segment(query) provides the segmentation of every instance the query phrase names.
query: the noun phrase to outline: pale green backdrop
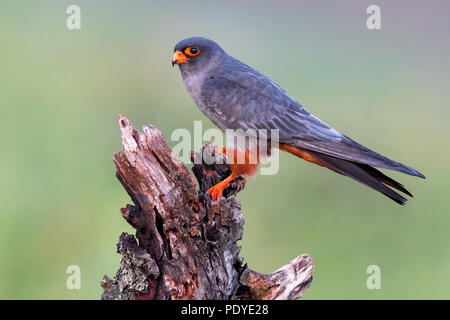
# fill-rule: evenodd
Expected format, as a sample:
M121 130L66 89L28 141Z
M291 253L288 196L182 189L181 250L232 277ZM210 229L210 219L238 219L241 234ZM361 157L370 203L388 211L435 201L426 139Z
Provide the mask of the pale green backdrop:
M450 137L450 29L448 1L380 1L382 30L366 29L366 9L372 1L99 1L4 1L0 3L0 129L1 136L0 179L0 299L100 299L100 280L104 274L114 275L119 259L114 246L121 231L133 232L121 216L118 210L131 200L114 176L112 154L121 149L117 115L123 112L137 127L153 123L168 137L175 128L193 129L193 120L203 120L205 128L214 126L198 110L184 89L178 70L170 65L174 44L186 36L200 35L215 39L231 54L270 76L317 116L365 145L416 168L428 176L426 181L392 172L416 197L403 207L355 182L287 155L282 155L279 174L272 176L259 176L251 180L240 194L245 220L245 230L241 254L252 268L261 272L271 272L301 253L310 253L316 262L315 278L304 299L450 299L450 197L449 193ZM66 27L66 7L77 3L81 8L82 30L69 31ZM67 290L65 269L70 265L81 266L82 290ZM381 269L381 290L367 290L366 267L377 264Z

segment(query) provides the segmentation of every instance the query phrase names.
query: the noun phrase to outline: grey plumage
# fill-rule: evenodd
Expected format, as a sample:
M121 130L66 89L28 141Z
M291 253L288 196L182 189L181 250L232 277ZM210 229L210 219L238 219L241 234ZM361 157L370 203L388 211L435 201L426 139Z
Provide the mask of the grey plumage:
M279 142L288 144L306 150L347 161L394 170L411 175L425 178L417 170L381 155L365 147L337 131L314 116L288 94L276 83L261 73L227 54L219 45L208 39L196 37L183 40L176 45L175 50L183 51L186 47L196 45L200 50L200 54L188 62L179 64L185 87L203 113L222 130L231 129L279 129Z

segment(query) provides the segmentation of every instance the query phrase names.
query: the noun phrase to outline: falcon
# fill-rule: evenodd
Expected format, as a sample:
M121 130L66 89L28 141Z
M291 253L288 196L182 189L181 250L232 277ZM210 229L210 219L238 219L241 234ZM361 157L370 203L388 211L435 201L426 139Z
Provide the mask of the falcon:
M406 198L395 190L412 197L411 193L405 189L403 185L384 174L376 168L382 168L396 171L416 177L425 178L423 174L412 168L373 151L334 129L307 111L303 106L284 91L278 84L258 71L229 55L214 41L200 37L191 37L183 40L176 44L172 60L172 65L178 64L185 87L201 111L216 125L224 131L228 129L278 130L278 148L305 160L353 179L379 192L401 205L405 204ZM213 202L222 196L223 190L227 188L232 180L241 176L247 177L253 175L257 170L260 160L250 161L249 150L240 150L236 147L233 154L244 153L245 162L230 164L231 175L208 190ZM231 152L223 146L222 151Z

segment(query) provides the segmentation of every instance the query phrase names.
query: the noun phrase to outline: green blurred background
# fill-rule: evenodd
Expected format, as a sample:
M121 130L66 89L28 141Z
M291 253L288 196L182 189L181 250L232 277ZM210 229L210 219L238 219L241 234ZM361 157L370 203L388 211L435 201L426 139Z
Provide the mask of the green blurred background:
M104 274L114 276L119 260L114 247L121 231L133 232L118 211L131 201L115 177L112 154L121 149L117 115L123 112L137 128L150 123L161 129L168 139L175 128L193 129L193 120L203 120L203 128L214 127L200 112L184 89L178 69L170 66L174 44L183 38L195 35L210 37L220 43L228 52L271 77L318 117L367 146L416 168L427 176L427 181L391 172L417 196L404 207L353 181L285 154L281 155L280 172L274 176L259 176L251 180L240 194L245 220L245 229L241 254L252 269L262 272L271 272L301 253L311 253L316 265L315 278L304 299L450 299L450 201L449 197L450 129L450 26L448 1L376 1L381 8L382 30L366 29L366 9L373 1L163 1L2 1L0 5L0 125L1 139L0 176L0 299L100 299L100 280ZM66 27L66 9L71 3L81 6L82 30L69 31ZM70 265L80 265L82 279L81 290L68 290L66 268ZM381 269L381 290L367 290L366 267L377 264Z

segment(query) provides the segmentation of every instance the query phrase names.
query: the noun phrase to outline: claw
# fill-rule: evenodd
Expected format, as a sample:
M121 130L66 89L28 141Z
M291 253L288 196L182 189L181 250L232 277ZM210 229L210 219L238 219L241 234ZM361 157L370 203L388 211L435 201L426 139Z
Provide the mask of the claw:
M219 196L222 196L222 191L217 190L214 185L213 187L208 190L207 192L211 197L212 202L216 202Z
M223 196L223 192L229 185L229 181L225 180L220 182L215 185L208 190L207 193L211 196L212 202L216 202L219 197Z

